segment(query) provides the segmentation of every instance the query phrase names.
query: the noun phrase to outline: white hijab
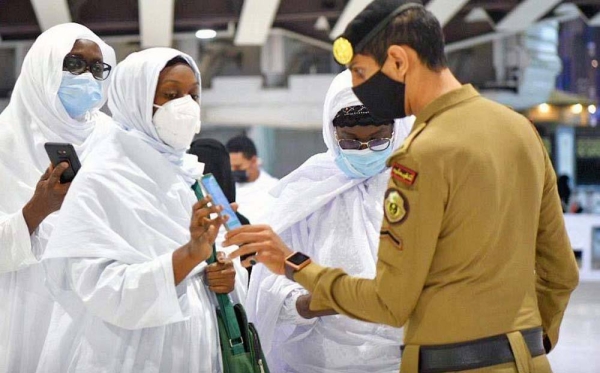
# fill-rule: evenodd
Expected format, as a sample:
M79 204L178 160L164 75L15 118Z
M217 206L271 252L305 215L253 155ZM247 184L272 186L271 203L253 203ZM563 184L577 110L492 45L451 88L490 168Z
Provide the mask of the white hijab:
M334 161L340 150L335 137L333 118L343 108L361 104L351 90L351 73L347 70L337 76L332 83L326 97L323 118L323 136L329 152L315 155L281 181L270 193L276 198L261 221L270 225L293 250L303 251L321 264L337 267L344 267L353 276L374 277L379 237L379 231L383 213L382 200L389 177L389 169L368 179L350 179L338 167ZM313 332L308 331L301 336L295 336L289 340L285 336L299 331L287 325L278 329L276 321L286 297L297 285L280 276L273 275L262 266L257 266L252 273L247 301L248 317L257 325L265 353L269 354L276 343L280 349L292 349L298 352L297 357L288 357L287 362L304 358L311 354L322 356L321 352L311 350L311 341L302 338L314 338L318 335L344 345L344 338L339 333L357 333L353 344L363 340L383 345L393 343L395 336L401 337L397 330L384 332L382 326L370 326L342 316L327 317L315 324ZM395 120L393 144L394 149L398 149L411 130L413 119ZM331 352L327 365L333 368L341 362L338 354ZM381 331L379 337L373 332L375 328ZM392 364L398 361L393 355L390 360ZM290 343L298 345L284 347ZM327 348L322 345L315 348Z
M153 103L160 73L168 62L175 57L181 57L188 62L196 75L199 85L201 81L200 73L194 60L189 56L177 50L169 48L153 48L131 54L117 66L113 79L119 84L113 84L110 89L108 105L112 113L114 121L122 128L143 141L161 154L177 167L179 174L185 177L188 182L193 183L202 172L198 167L197 156L187 154L185 150L178 151L163 142L160 138L152 121L153 117Z
M45 142L61 142L72 143L80 158L84 157L88 148L99 136L90 136L96 127L107 127L110 122L109 117L99 111L106 99L110 78L102 82L103 99L86 117L84 121L77 121L69 116L57 95L62 79L63 60L78 39L86 39L95 42L100 48L105 62L114 68L116 62L114 50L87 28L74 22L53 27L39 36L25 57L20 75L16 83L8 106L0 115L0 191L0 217L19 211L31 197L38 181L50 163L44 148Z

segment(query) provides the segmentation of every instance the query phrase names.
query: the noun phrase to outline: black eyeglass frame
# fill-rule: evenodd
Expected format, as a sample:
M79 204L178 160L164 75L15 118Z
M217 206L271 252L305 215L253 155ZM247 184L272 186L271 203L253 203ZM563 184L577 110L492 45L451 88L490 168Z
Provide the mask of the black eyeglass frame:
M338 141L338 145L341 149L348 150L360 150L363 145L366 145L368 149L377 152L384 151L388 149L393 139L394 134L393 131L391 137L387 138L380 138L374 139L364 142L358 140L352 139L339 139L336 132L335 135L337 143ZM372 143L376 141L380 141L385 139L387 142L387 146L382 149L372 149ZM356 147L343 147L342 144L343 141L351 142L359 145Z
M98 61L94 62L90 64L84 59L78 56L70 55L66 55L63 61L63 69L69 72L74 75L80 75L88 71L89 71L96 80L100 81L104 81L109 77L112 70L112 66L106 63ZM95 66L102 66L102 76L100 77L94 74L91 67ZM68 69L68 62L69 60L78 62L79 66L77 69ZM82 61L84 65L81 64ZM104 76L105 71L106 75Z

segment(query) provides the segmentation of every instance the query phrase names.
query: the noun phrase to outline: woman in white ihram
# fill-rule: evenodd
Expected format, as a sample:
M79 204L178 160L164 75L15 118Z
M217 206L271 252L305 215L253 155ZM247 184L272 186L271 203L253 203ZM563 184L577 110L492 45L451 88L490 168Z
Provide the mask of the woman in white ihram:
M370 278L375 276L380 227L383 216L382 202L390 174L385 162L394 149L399 148L412 127L412 119L383 122L373 118L352 92L350 71L344 71L335 78L327 94L324 108L323 133L329 152L315 155L279 183L271 192L276 199L264 219L292 250L304 252L320 263L341 268L354 275ZM258 328L269 365L275 372L320 373L377 373L397 372L400 365L401 330L387 326L362 322L338 315L320 315L309 310L310 294L298 284L272 274L262 265L253 270L246 305L250 319Z
M98 110L106 101L111 68L115 65L114 51L86 27L72 23L52 27L37 38L25 58L8 106L0 115L0 372L15 372L26 373L35 371L48 328L54 303L44 284L44 271L39 263L54 225L59 218L59 210L70 184L60 184L59 177L66 168L64 163L53 169L43 146L47 142L72 143L83 164L90 148L102 138L111 124L110 118Z
M200 72L191 57L170 48L153 48L129 55L116 69L109 95L109 106L116 124L114 129L94 150L76 178L62 208L61 219L50 240L44 259L50 290L68 313L54 312L52 328L44 348L38 372L113 372L136 373L173 372L219 372L221 368L218 332L212 292L227 293L233 291L236 271L230 261L221 258L218 263L207 267L205 261L210 255L220 221L196 213L206 202L198 202L191 188L202 172L203 165L185 151L200 128Z

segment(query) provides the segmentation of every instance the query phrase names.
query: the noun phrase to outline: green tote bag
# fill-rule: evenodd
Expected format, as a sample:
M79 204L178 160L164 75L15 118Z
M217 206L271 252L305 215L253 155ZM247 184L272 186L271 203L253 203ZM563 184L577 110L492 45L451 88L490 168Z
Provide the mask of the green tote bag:
M240 304L233 305L228 295L215 293L218 303L216 313L218 324L220 344L224 373L270 373L262 350L258 333L253 324L248 322L244 307ZM192 187L198 200L203 199L203 193L197 181ZM216 250L213 244L213 252L211 256L207 261L208 265L216 262Z

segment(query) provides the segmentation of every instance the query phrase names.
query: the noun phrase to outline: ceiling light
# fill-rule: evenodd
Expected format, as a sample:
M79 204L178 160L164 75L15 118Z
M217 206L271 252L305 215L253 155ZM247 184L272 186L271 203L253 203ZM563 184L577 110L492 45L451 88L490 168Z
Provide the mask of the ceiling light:
M216 37L217 36L217 32L215 30L209 29L200 29L202 30L198 30L195 34L196 37L200 39L212 39Z
M589 105L588 108L588 112L591 114L595 114L597 110L597 107L594 105Z
M583 110L583 106L580 104L575 104L577 105L572 105L570 109L573 114L581 114Z
M538 106L538 110L542 113L549 113L550 111L550 105L547 104L547 103L543 103Z

